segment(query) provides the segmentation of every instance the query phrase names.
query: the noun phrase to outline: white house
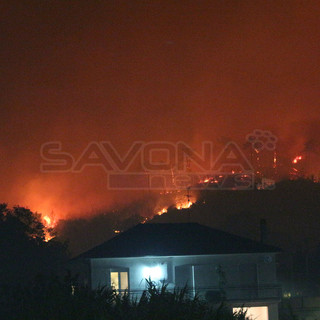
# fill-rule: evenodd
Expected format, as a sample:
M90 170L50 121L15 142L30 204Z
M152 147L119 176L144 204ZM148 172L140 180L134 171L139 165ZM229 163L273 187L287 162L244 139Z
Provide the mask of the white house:
M278 305L281 295L281 291L276 279L276 255L280 249L270 246L195 223L150 224L138 225L85 253L79 257L90 260L91 283L92 289L105 285L110 286L120 291L127 290L133 295L140 295L146 287L146 278L158 282L165 281L169 288L188 286L192 294L197 293L210 302L218 302L223 296L230 307L234 308L246 306L254 319L263 320L278 320Z

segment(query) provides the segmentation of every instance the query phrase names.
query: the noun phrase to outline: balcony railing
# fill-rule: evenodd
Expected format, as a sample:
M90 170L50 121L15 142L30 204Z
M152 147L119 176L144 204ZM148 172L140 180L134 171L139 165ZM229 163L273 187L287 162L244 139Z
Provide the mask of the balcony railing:
M221 295L219 296L223 297L224 296L227 300L231 301L240 300L250 301L261 300L280 300L282 293L281 287L276 285L270 285L266 286L227 286L223 288L213 287L198 287L195 291L202 296L208 298Z
M215 287L211 286L205 287L188 288L188 296L191 298L196 294L205 299L210 300L220 300L225 297L229 301L249 301L280 300L282 295L282 291L280 286L276 285L266 285L264 286L227 286L223 288ZM129 294L136 297L141 295L144 290L129 290ZM167 292L173 292L175 289L167 289Z

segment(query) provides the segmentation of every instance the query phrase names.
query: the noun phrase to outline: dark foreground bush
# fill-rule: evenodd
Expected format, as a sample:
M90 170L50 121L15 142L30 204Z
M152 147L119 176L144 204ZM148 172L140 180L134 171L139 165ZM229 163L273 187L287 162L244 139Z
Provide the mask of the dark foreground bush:
M214 308L197 297L190 298L186 288L176 290L169 292L165 284L158 288L152 281L147 281L147 288L139 299L130 297L127 293L119 294L108 288L102 288L95 290L90 290L89 288L75 285L75 280L68 276L63 281L55 277L48 278L38 277L30 286L10 288L1 286L0 297L0 319L13 320L111 320L172 320L205 320L209 319L238 320L245 320L245 312L233 313L222 304L218 307Z

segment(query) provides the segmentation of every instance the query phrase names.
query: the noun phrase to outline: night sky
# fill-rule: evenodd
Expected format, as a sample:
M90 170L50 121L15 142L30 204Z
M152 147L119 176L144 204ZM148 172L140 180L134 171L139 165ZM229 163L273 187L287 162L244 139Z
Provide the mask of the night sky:
M197 149L202 141L213 141L217 146L229 139L245 143L245 136L256 128L270 130L279 137L279 153L293 158L307 140L320 138L320 118L319 114L320 82L320 2L311 0L271 1L248 0L202 1L111 1L57 0L25 1L5 0L0 5L0 72L0 146L1 200L13 205L19 204L44 213L54 212L58 217L68 218L116 204L130 201L139 196L137 192L111 192L107 187L105 173L99 168L89 168L78 174L68 173L45 174L40 172L40 147L46 141L61 141L64 149L76 156L92 141L109 140L123 153L137 140L148 141L185 141Z

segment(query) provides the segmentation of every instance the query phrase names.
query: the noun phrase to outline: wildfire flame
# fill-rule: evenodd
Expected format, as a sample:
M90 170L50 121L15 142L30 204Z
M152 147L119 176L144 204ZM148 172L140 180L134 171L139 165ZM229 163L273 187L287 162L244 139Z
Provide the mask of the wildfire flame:
M51 218L48 216L44 216L43 219L45 223L46 228L47 227L51 227Z
M55 237L51 235L48 229L50 229L54 228L56 224L54 220L47 215L46 215L42 218L45 229L45 241L47 242L54 238Z
M190 201L186 201L182 202L176 203L175 208L179 210L184 209L190 208L191 207L193 203ZM160 209L162 210L157 211L157 215L161 215L165 213L167 213L167 208L163 207L165 208Z
M176 206L176 207L178 210L190 208L193 203L191 201L188 201L181 203Z
M163 215L162 214L167 212L167 210L168 209L164 208L156 213L159 215Z

